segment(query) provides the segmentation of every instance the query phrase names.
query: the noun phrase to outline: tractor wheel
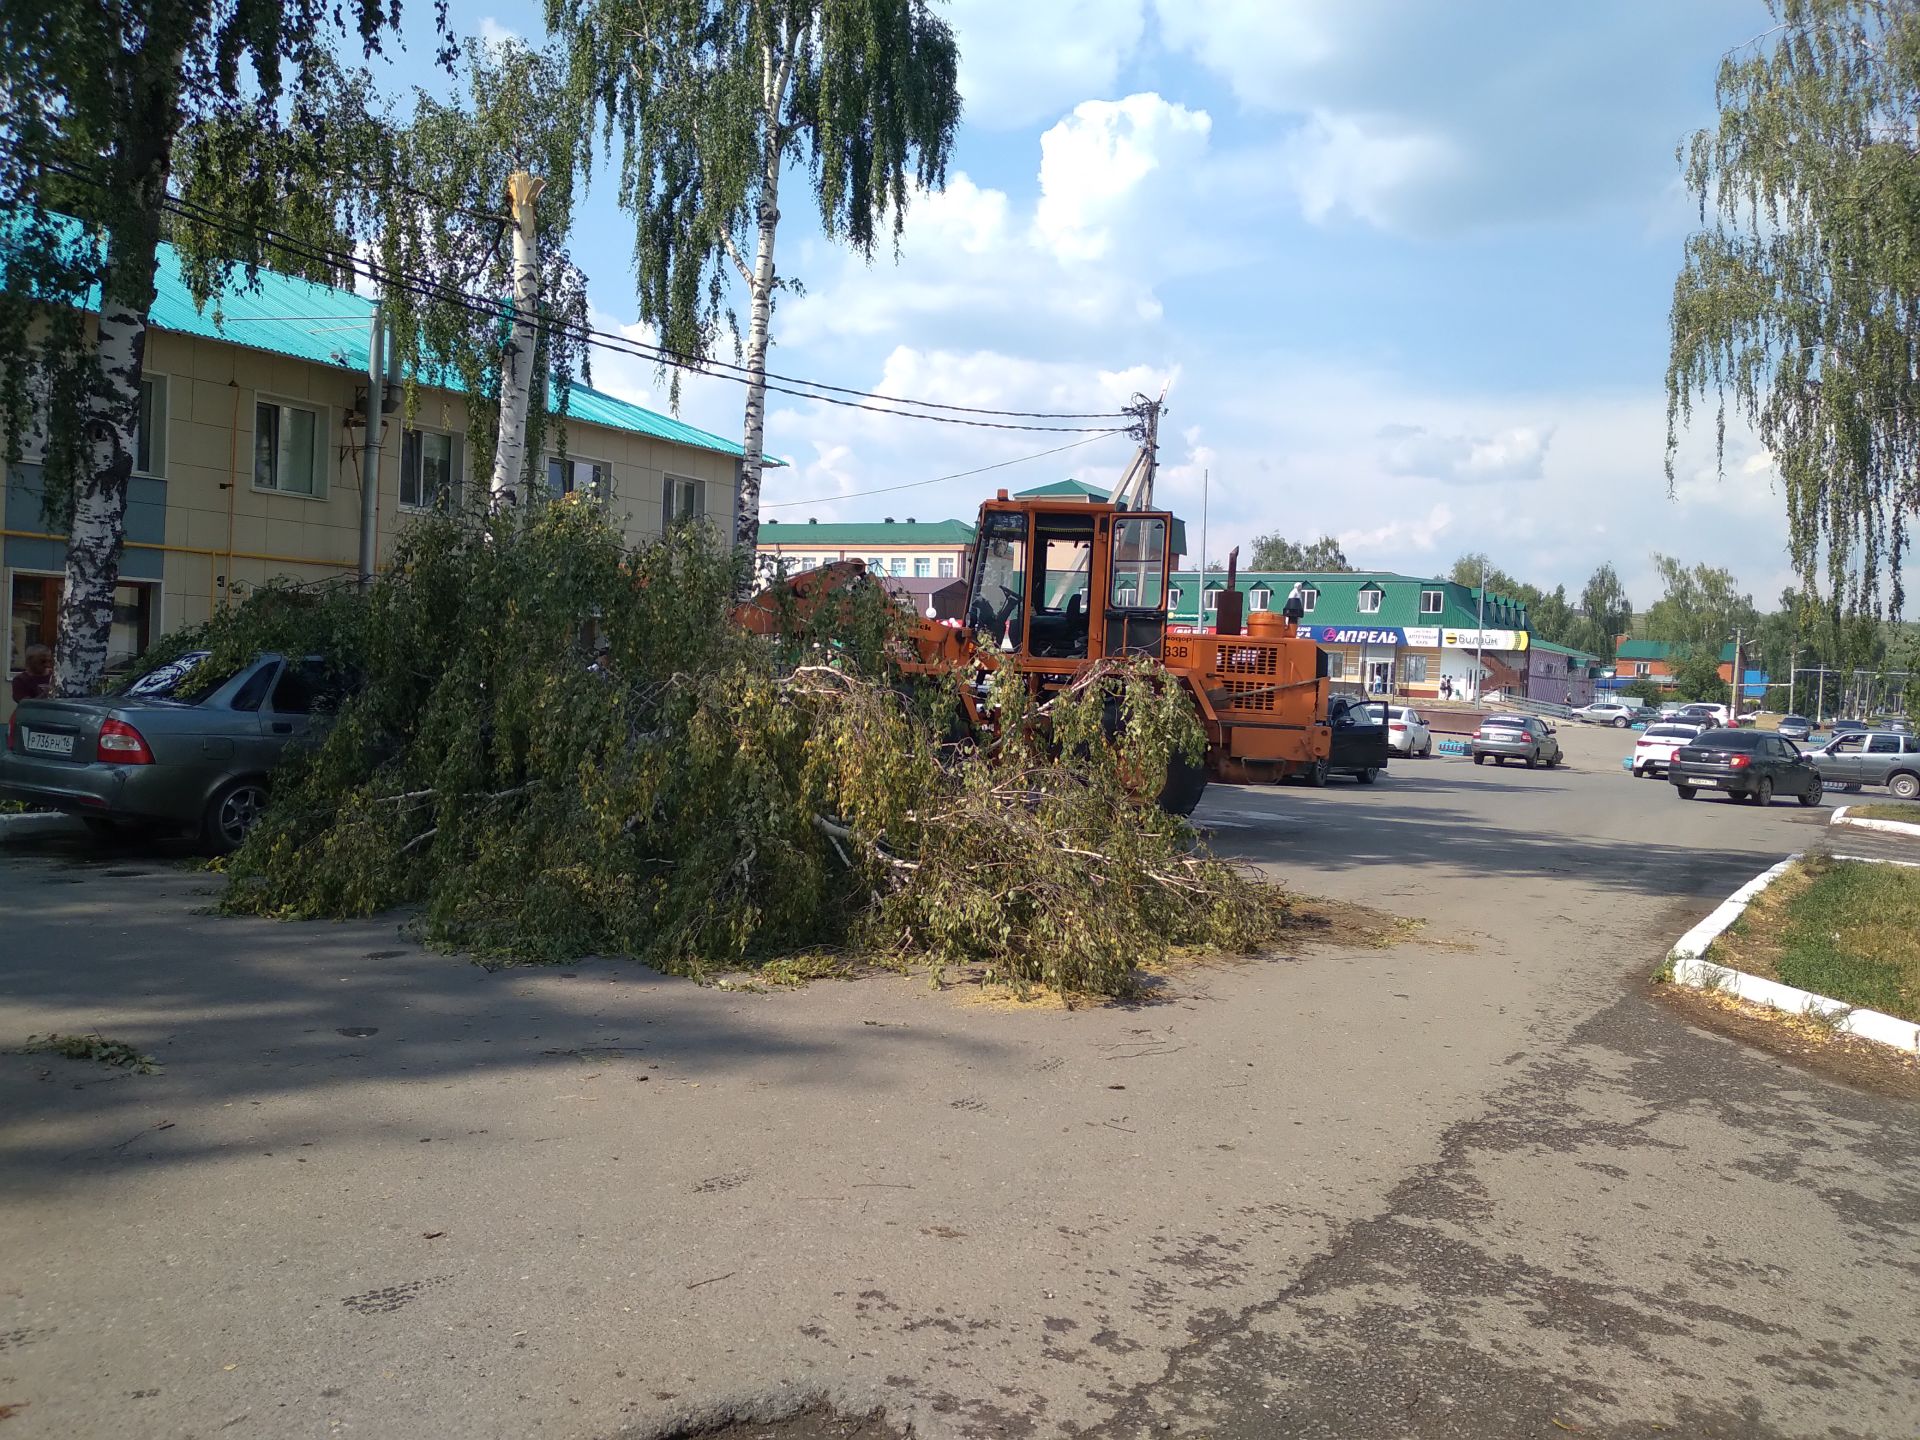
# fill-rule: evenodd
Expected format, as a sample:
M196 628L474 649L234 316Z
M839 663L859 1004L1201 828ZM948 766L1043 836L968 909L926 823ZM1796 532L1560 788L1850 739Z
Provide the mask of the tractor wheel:
M1195 764L1175 755L1169 762L1167 780L1157 799L1160 808L1168 814L1184 817L1191 816L1205 792L1209 779L1204 763Z

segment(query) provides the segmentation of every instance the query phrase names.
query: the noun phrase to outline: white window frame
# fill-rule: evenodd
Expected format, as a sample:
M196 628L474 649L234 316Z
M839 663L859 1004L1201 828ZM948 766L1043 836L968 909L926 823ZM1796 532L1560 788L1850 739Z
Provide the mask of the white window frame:
M1271 588L1264 586L1255 586L1248 593L1248 607L1251 612L1264 612L1269 609L1272 596Z
M884 557L870 555L867 559L867 568L870 575L876 577L884 577L887 573L886 561Z
M1182 592L1180 587L1174 586L1168 589L1168 607L1170 612L1176 610L1181 602Z
M888 573L891 578L907 578L907 557L895 555L889 558L888 567Z
M914 578L932 578L933 563L930 557L915 557L913 564L913 570Z
M1358 592L1357 604L1358 614L1376 614L1380 611L1384 592L1377 586L1366 586Z
M1138 593L1137 587L1130 585L1123 585L1116 593L1116 605L1120 608L1125 609L1134 608L1136 604Z
M957 578L957 562L955 557L949 556L942 556L937 560L937 578Z
M1444 613L1445 591L1438 589L1423 589L1421 593L1420 614L1425 615L1438 615Z
M1201 602L1203 614L1217 614L1219 597L1225 586L1207 586L1203 589Z
M250 446L253 455L251 488L258 493L276 495L304 501L327 501L329 488L327 458L331 451L330 408L309 400L264 392L255 392L255 405ZM275 484L260 484L257 462L260 418L259 411L262 407L310 412L314 417L313 441L315 450L313 460L314 490L310 493L289 489L279 484L279 456L283 448L276 443Z
M447 471L448 505L458 505L463 482L459 437L446 431L406 427L401 430L401 443L396 490L397 502L401 510L410 513L427 513L436 509L437 501L409 501L404 497L408 479L408 441L422 439L427 436L446 439L448 443ZM419 495L420 475L416 473L413 478ZM415 449L415 456L423 460L423 451Z
M1320 592L1314 587L1303 587L1301 591L1302 609L1302 614L1311 614L1316 610Z
M1634 668L1633 674L1637 678L1644 678L1650 676L1651 670L1649 662L1633 662Z
M705 501L705 483L697 478L667 473L662 478L662 531L675 525L706 518ZM685 494L691 497L692 504L690 512L681 513L681 487L686 487Z
M569 451L563 455L559 452L550 452L544 457L543 482L550 500L581 492L574 488L574 467L580 465L593 466L593 477L587 498L598 503L604 503L612 498L612 464L606 460ZM556 490L552 482L552 467L556 464L564 465L562 487Z
M165 480L169 430L170 376L164 372L143 370L141 384L143 388L151 387L152 397L150 412L157 422L152 425L153 434L147 435L143 429L137 429L134 450L133 476ZM139 451L142 438L147 442L149 464L140 465Z

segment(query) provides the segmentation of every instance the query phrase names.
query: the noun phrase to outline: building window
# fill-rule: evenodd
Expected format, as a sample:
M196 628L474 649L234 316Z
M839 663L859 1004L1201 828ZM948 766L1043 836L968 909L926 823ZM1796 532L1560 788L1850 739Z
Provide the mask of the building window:
M929 558L919 557L913 561L913 573L916 578L930 578L932 574L932 563Z
M905 557L894 556L890 561L890 574L895 577L905 577L907 573L907 562Z
M880 557L870 557L867 562L868 570L871 575L877 577L886 575L886 568L885 561Z
M322 470L319 449L322 431L317 411L306 407L262 401L256 405L254 488L312 497L319 495Z
M794 568L797 573L809 572L815 568L816 562L814 558L809 556L803 556L796 560Z
M938 559L938 577L943 578L954 578L956 574L956 561L954 557L948 556Z
M1650 668L1650 664L1646 662L1635 662L1633 669L1634 677L1641 678L1648 677L1651 673Z
M1443 613L1444 601L1444 591L1436 589L1427 589L1422 591L1420 611L1424 615L1437 615Z
M1116 592L1115 604L1120 608L1135 608L1137 596L1137 590L1131 586L1124 586Z
M1326 653L1327 661L1328 679L1344 679L1345 669L1345 657L1343 653L1330 651Z
M453 467L454 440L450 434L409 430L403 433L400 467L399 502L402 507L422 510L453 503L458 499Z
M140 398L134 448L135 455L133 470L135 474L157 478L164 477L167 423L167 377L155 375L143 377L140 383Z
M1428 656L1410 655L1402 658L1402 685L1425 684L1428 678Z
M581 494L595 500L605 500L610 492L608 486L609 469L603 462L570 457L549 456L547 460L547 489L550 496Z
M1319 595L1318 589L1312 587L1303 587L1301 591L1303 614L1311 614L1316 610Z
M1204 614L1215 614L1217 610L1218 598L1222 587L1216 586L1208 586L1203 590L1202 603Z
M704 485L698 480L668 475L662 479L662 506L663 528L668 528L704 518Z
M1378 587L1368 586L1360 591L1358 597L1358 611L1364 614L1374 614L1380 611L1383 592Z
M1249 607L1251 611L1261 612L1269 610L1272 590L1263 586L1259 586L1252 589L1249 593Z
M1172 587L1168 593L1169 610L1177 610L1181 602L1181 591L1179 587Z

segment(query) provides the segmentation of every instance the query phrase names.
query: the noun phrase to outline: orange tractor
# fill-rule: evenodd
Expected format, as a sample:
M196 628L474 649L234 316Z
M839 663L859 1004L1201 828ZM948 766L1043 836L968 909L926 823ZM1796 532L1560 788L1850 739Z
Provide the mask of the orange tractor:
M1209 776L1232 782L1277 780L1294 775L1323 783L1331 751L1326 657L1315 643L1297 634L1298 602L1277 613L1255 611L1243 633L1168 633L1168 595L1175 521L1168 512L1069 499L1010 499L1004 489L979 510L965 621L916 620L907 672L974 676L1012 666L1040 699L1069 685L1104 658L1148 656L1189 692L1208 737L1203 767L1178 767L1161 798L1166 808L1185 815L1198 803ZM849 560L784 581L794 604L809 605L865 575L859 562ZM978 733L991 729L982 683L960 687L969 725ZM764 598L741 611L742 622L757 630L772 622L773 611ZM1241 630L1228 605L1220 629Z

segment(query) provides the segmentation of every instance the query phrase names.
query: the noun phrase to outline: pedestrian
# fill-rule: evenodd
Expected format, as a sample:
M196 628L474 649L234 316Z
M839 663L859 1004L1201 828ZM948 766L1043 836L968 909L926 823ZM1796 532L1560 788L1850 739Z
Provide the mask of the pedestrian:
M24 668L11 679L11 695L15 703L44 697L50 692L52 683L53 653L45 643L29 644L24 653Z

